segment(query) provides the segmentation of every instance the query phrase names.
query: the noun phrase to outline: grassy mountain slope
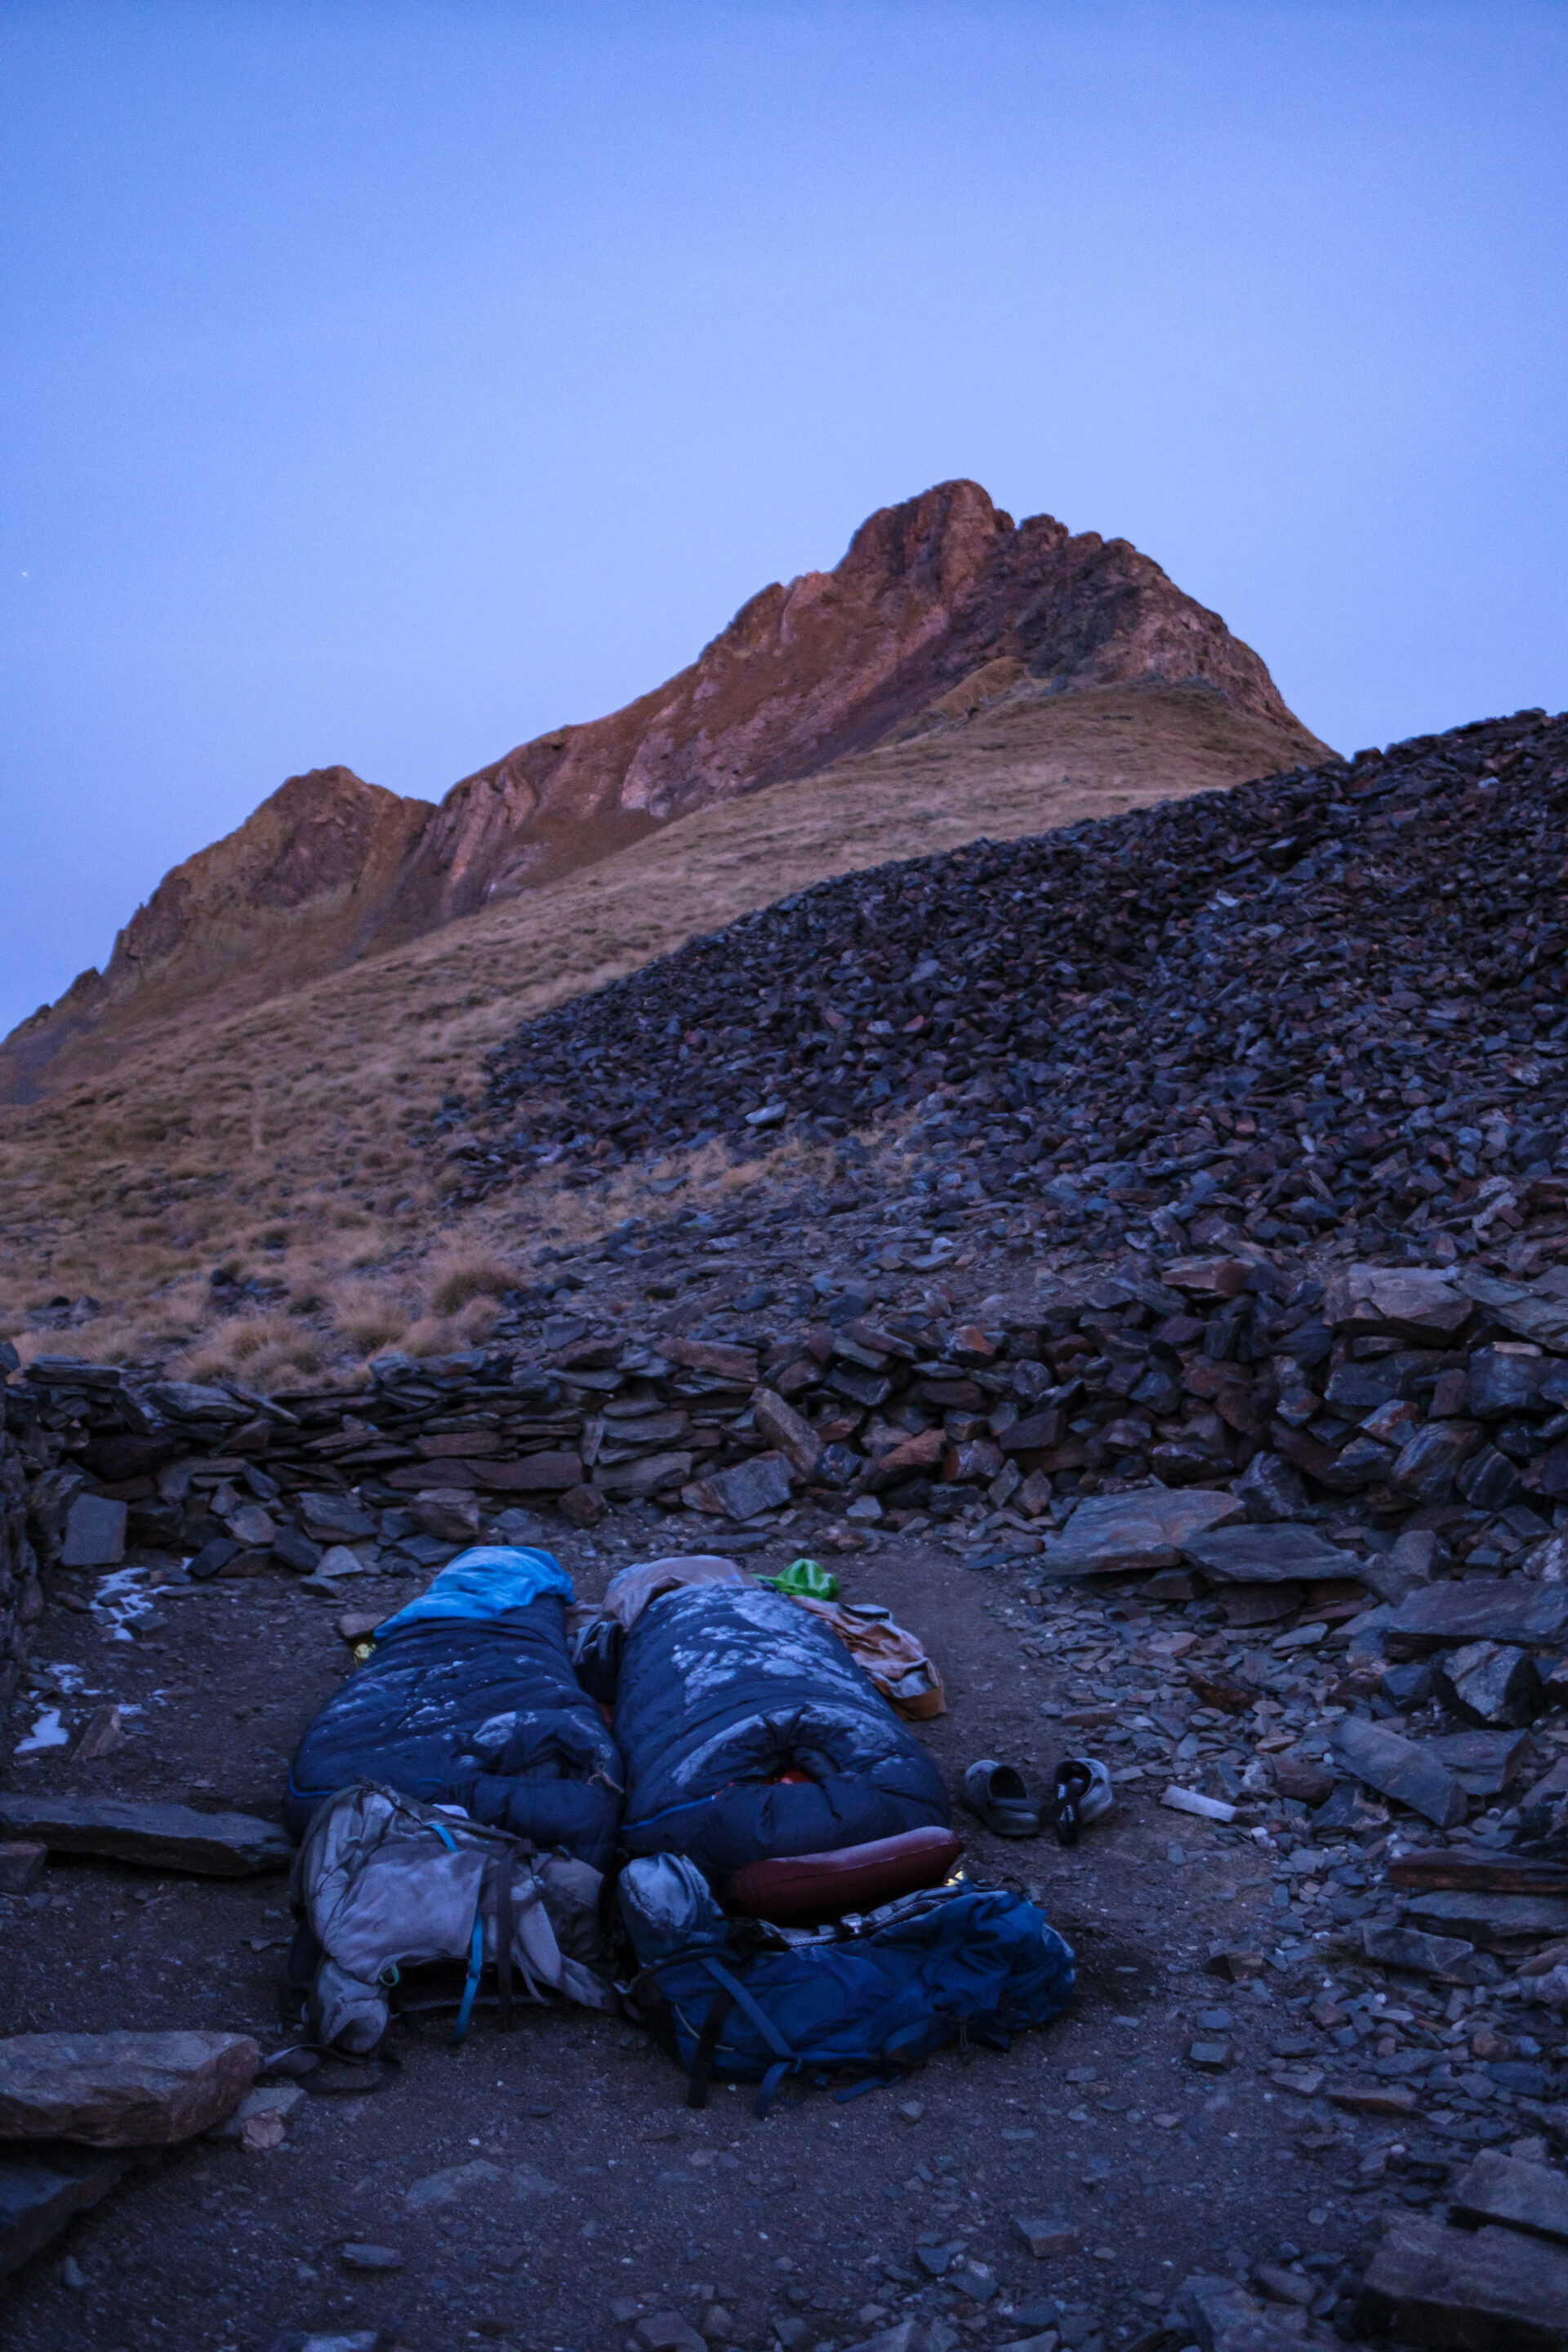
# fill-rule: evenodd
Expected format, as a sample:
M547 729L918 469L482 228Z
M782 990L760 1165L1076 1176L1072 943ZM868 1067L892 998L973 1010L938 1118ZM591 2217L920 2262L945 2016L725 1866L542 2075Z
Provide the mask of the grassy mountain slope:
M47 1100L0 1113L0 1330L18 1335L26 1350L226 1360L256 1379L336 1361L390 1341L423 1316L419 1344L457 1345L486 1311L470 1295L500 1276L464 1259L524 1253L555 1216L610 1215L611 1202L534 1194L464 1226L442 1209L440 1160L421 1139L445 1095L474 1092L485 1053L529 1013L585 991L813 880L989 836L1010 837L1227 784L1321 756L1324 748L1294 723L1240 713L1211 688L1111 687L1041 698L996 674L952 694L895 742L767 792L693 813L620 854L379 956L227 1014L213 1003L173 1016L144 1042L83 1036L60 1055ZM100 1304L63 1339L37 1321L50 1301L89 1295ZM263 1284L236 1313L236 1285L212 1288L215 1267ZM624 1180L615 1190L614 1214L637 1205Z

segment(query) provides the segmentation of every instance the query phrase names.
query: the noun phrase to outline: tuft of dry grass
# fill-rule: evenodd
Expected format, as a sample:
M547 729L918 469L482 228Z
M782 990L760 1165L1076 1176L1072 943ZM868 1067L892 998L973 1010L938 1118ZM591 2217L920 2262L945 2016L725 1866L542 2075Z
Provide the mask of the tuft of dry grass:
M324 1302L331 1326L363 1356L399 1344L411 1318L411 1302L389 1283L350 1276L331 1286Z
M452 1317L474 1301L498 1299L519 1286L524 1278L518 1265L485 1249L469 1245L444 1248L428 1262L426 1272L429 1298L437 1313Z
M404 1351L414 1357L436 1356L480 1344L489 1335L497 1317L493 1301L474 1299L460 1314L426 1314L412 1325L403 1339Z
M174 1359L171 1367L175 1377L197 1381L235 1377L252 1389L266 1390L321 1372L329 1359L330 1349L318 1336L284 1314L230 1317L214 1328L197 1347Z
M225 1000L221 988L146 1034L89 1035L51 1065L45 1100L0 1111L0 1332L28 1341L26 1353L226 1349L226 1319L207 1294L206 1275L220 1264L281 1281L289 1304L327 1300L289 1318L297 1352L355 1346L336 1286L352 1276L402 1306L404 1337L428 1318L455 1329L542 1241L591 1240L629 1215L668 1213L646 1189L652 1170L624 1169L588 1192L539 1183L475 1211L454 1200L462 1180L424 1139L443 1100L473 1103L482 1089L484 1055L523 1020L816 879L985 837L1004 839L1232 783L1303 757L1300 740L1201 689L1116 688L989 708L799 781L686 816L618 855L411 943L256 1003ZM105 1315L79 1331L29 1335L28 1314L58 1295L99 1297ZM734 1163L715 1145L686 1163L694 1193L747 1187L765 1162ZM393 1307L366 1305L366 1348L393 1344ZM246 1359L247 1384L262 1386L280 1338Z

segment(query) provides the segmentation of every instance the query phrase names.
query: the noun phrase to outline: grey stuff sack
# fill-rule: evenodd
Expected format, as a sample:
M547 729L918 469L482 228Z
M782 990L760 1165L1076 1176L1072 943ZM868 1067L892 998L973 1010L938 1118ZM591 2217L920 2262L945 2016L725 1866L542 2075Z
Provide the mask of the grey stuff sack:
M464 2032L483 1972L491 1969L505 2010L513 1993L542 2003L558 1996L600 2011L615 2004L600 1918L601 1873L560 1850L542 1853L520 1838L368 1782L341 1790L317 1811L294 1860L290 1891L295 1911L310 1931L321 1952L305 2001L305 2022L315 2042L362 2056L377 2048L388 2026L391 1993L405 1969L457 1961L467 1972L458 2032Z

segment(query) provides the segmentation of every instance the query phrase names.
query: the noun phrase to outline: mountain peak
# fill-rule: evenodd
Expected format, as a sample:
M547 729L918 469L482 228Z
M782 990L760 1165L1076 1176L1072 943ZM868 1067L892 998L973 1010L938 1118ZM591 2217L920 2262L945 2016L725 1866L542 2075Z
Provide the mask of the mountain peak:
M438 807L383 791L339 765L291 777L236 832L174 869L119 937L110 961L14 1034L5 1051L12 1090L29 1091L49 1055L111 1013L147 1016L212 987L260 992L323 972L626 848L662 824L710 805L806 776L913 730L963 724L972 709L1116 685L1208 687L1241 713L1280 730L1282 762L1323 750L1286 708L1260 658L1127 541L1077 534L1048 514L1015 522L976 481L956 478L869 515L834 569L769 584L748 601L689 667L616 713L536 737L451 789Z

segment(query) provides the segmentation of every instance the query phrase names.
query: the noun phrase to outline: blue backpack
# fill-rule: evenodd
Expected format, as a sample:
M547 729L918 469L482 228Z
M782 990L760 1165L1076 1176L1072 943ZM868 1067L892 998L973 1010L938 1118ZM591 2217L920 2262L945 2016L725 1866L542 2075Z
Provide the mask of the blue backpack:
M1068 2007L1074 1983L1074 1954L1035 1906L1020 1895L954 1881L818 1930L798 1930L725 1918L700 1873L685 1857L665 1854L633 1863L621 1874L620 1906L643 1969L630 1989L635 2004L689 2075L689 2105L703 2106L711 2077L760 2082L754 2112L763 2116L782 2081L799 2074L822 2083L845 2071L861 2078L836 2093L840 2101L894 2080L942 2044L975 2041L1005 2049L1013 2032L1046 2023Z

